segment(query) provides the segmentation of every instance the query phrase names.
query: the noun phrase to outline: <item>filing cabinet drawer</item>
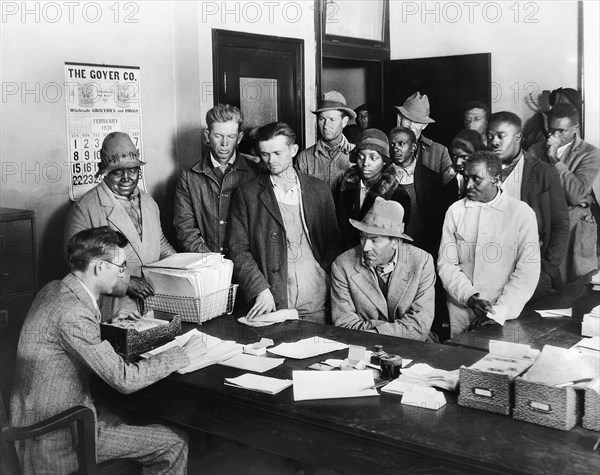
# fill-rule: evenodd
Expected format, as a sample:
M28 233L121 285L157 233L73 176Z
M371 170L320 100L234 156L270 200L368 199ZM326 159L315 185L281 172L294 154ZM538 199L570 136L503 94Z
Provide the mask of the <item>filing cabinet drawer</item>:
M0 296L4 296L22 292L31 291L35 289L34 259L33 248L32 219L18 220L0 222Z
M35 295L33 292L23 294L9 297L4 297L0 299L0 364L4 367L7 362L11 359L10 355L14 361L14 356L16 352L21 328Z

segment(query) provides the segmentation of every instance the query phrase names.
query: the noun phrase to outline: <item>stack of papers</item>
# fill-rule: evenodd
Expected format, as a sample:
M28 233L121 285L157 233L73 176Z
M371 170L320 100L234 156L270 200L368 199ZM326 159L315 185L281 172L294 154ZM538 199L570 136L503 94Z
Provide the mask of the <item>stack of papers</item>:
M268 326L288 320L297 320L299 317L296 309L283 309L277 311L257 316L249 320L246 316L238 318L238 322L253 327L257 327Z
M343 349L348 348L347 344L342 343L316 336L314 336L292 343L283 343L267 350L269 352L281 356L296 359L304 359Z
M423 363L418 363L408 368L402 368L399 380L406 383L411 383L423 386L434 386L449 390L456 390L459 378L459 370L448 371L437 369Z
M269 394L276 394L291 386L293 381L289 380L284 380L268 377L250 374L245 374L235 378L225 378L225 385L246 389Z
M240 354L243 352L243 346L233 341L225 341L198 331L196 328L182 335L179 335L172 341L155 349L141 355L142 357L147 358L160 353L176 346L184 346L193 336L198 337L191 349L190 364L176 372L183 374L198 370Z
M540 356L530 369L524 374L523 379L529 381L557 387L580 385L585 386L600 376L600 361L597 355L592 355L579 352L573 349L567 349L546 345L543 349Z
M143 271L145 277L152 285L156 294L160 294L183 297L192 297L199 298L220 291L228 289L231 283L233 268L233 262L224 258L220 253L179 253L168 257L160 261L144 266ZM223 305L226 306L226 298Z
M529 345L498 341L491 340L490 343L490 350L489 354L469 367L471 369L498 374L502 374L507 375L510 379L519 375L532 365L540 351L532 349Z
M402 395L401 404L415 406L427 409L437 410L446 404L446 400L444 394L440 391L435 390L434 388L413 383L409 383L398 379L395 379L380 389L381 391L389 394Z
M106 323L107 325L111 325L117 327L128 329L132 329L139 332L154 328L160 326L170 323L165 320L148 317L144 317L137 320L127 319L119 320L113 323Z
M294 395L294 401L308 400L373 396L379 396L375 388L372 369L362 371L327 372L311 371L293 371Z
M600 336L600 304L590 312L584 315L583 317L581 334L584 336L588 336L592 337L596 336Z
M239 354L226 360L220 361L218 364L222 365L259 373L263 373L276 367L284 363L284 358L270 358L245 354Z
M590 282L592 286L592 290L596 291L600 290L600 273L596 273L594 276L592 276L591 282Z
M565 308L561 309L539 310L535 310L541 317L545 318L568 317L572 317L572 308Z

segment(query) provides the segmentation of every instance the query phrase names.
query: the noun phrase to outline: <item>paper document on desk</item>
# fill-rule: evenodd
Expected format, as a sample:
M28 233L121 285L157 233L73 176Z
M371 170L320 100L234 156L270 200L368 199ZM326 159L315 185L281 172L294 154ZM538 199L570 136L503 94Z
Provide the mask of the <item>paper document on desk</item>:
M282 309L277 311L257 316L249 320L246 316L238 318L238 322L253 327L259 327L271 325L289 320L297 320L299 317L296 309Z
M314 336L292 343L283 343L267 350L268 352L285 357L296 359L304 359L343 349L348 348L347 344L342 343L316 336Z
M217 364L259 373L263 373L283 364L284 360L283 358L269 358L261 356L256 356L245 354L240 354L229 359L221 361Z
M459 370L448 371L437 369L423 363L418 363L408 368L404 368L401 370L400 381L417 384L425 386L434 386L449 390L456 390L459 377Z
M225 385L261 392L273 395L278 393L291 386L292 385L292 381L250 374L245 374L235 378L225 378Z
M378 393L374 387L373 370L365 370L361 371L322 372L316 371L293 371L293 379L294 401L308 400L342 398L370 396L378 396Z
M487 317L493 320L499 324L503 326L508 317L508 312L509 310L507 306L499 304L501 305L493 305L492 308L494 313L490 312L487 312Z
M574 350L579 352L593 355L600 357L600 336L596 336L591 338L584 338L569 349Z
M407 391L405 391L402 397L401 404L406 405L414 406L425 409L438 410L446 404L446 398L442 392L431 387L427 387L416 385Z
M572 308L564 308L562 309L555 309L539 310L535 310L541 317L545 318L568 317L572 317Z
M524 374L523 379L528 381L540 383L552 386L557 386L572 385L591 381L600 375L600 360L597 355L592 355L580 353L576 350L556 347L549 345L545 345L540 356L531 368Z

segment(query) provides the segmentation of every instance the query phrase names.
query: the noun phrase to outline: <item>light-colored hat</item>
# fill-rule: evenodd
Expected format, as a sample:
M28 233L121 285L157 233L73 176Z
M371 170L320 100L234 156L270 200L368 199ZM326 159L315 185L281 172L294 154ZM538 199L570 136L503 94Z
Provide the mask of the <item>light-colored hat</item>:
M355 119L356 115L355 111L348 107L345 99L343 95L336 91L332 91L325 93L323 99L319 102L317 110L311 111L313 114L317 114L321 112L332 110L339 110L345 112L350 118Z
M430 104L427 95L421 95L419 91L407 98L402 106L395 106L402 115L415 122L428 124L433 123L436 121L429 117L430 113Z
M114 170L122 168L132 168L141 166L147 164L140 160L140 152L136 148L128 134L121 132L112 132L105 137L100 152L101 159L98 165L98 171L97 175L107 174Z
M412 241L413 239L404 233L404 209L400 203L386 200L380 197L376 197L375 201L370 209L361 221L349 219L351 225L360 231L370 234L403 238Z

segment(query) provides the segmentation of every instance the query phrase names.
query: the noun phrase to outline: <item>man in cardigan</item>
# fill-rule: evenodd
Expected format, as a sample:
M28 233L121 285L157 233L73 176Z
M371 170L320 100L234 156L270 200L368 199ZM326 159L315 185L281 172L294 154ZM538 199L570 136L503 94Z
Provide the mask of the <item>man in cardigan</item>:
M535 290L540 275L540 255L537 226L534 212L528 205L509 196L500 187L501 162L492 152L478 151L473 154L465 167L466 197L453 204L446 213L438 259L438 274L446 290L452 337L485 324L497 322L503 324L505 320L517 318Z
M240 186L237 191L232 204L229 241L230 255L234 265L234 273L247 300L253 304L248 314L249 318L280 309L297 308L300 317L322 323L329 322L329 278L327 274L331 263L337 257L340 239L332 195L328 186L323 181L296 171L291 163L298 149L295 133L287 124L273 122L258 129L256 139L260 157L270 172Z
M548 114L548 136L547 140L534 145L527 151L533 156L554 166L559 176L569 208L570 229L566 257L561 266L562 277L566 282L570 282L598 268L597 251L597 224L591 209L597 207L600 188L598 177L600 166L600 150L580 138L577 133L579 126L579 111L573 104L559 103L552 108Z
M128 425L105 408L96 408L89 390L89 381L92 371L118 391L127 394L141 389L167 376L172 372L189 364L187 349L175 348L134 364L126 364L107 340L102 341L100 335L100 312L97 301L101 294L110 294L120 287L127 285L126 262L127 239L120 233L104 227L80 231L68 242L67 257L70 273L61 281L54 281L46 285L37 295L22 327L17 353L15 378L11 401L11 425L15 427L30 426L77 405L88 406L97 416L96 461L101 462L116 458L130 458L143 465L145 474L180 474L186 472L187 458L187 438L185 433L158 425L140 426ZM73 427L17 443L17 449L23 473L71 473L78 469ZM128 312L121 311L119 318L128 316Z
M332 267L332 279L331 294L333 325L359 330L370 330L382 334L423 341L427 339L434 317L434 292L435 274L433 260L430 254L402 241L411 238L404 233L404 211L401 204L378 197L362 221L350 219L351 224L361 233L361 244L345 252L336 259Z

